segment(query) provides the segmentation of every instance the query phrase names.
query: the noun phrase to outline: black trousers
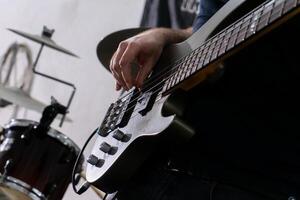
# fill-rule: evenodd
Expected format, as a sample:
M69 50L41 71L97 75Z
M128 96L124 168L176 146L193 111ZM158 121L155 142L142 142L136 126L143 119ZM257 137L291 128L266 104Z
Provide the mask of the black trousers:
M179 171L175 171L164 169L154 169L143 174L146 175L140 181L134 180L126 184L126 187L124 187L114 195L108 196L107 199L120 200L271 200L271 199L260 194L248 191L234 186L221 183L203 178L195 177L188 174L182 173ZM288 200L295 200L293 196L285 198Z

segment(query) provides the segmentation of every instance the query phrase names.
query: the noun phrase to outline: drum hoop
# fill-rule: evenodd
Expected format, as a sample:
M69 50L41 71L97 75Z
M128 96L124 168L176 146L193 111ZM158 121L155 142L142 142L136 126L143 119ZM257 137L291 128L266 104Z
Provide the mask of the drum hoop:
M68 137L62 133L50 127L49 131L47 133L49 136L57 140L63 144L64 145L70 148L74 148L74 151L75 149L77 155L79 154L80 150L80 149L74 141L73 141ZM25 127L31 124L36 125L38 125L38 122L30 120L24 119L11 119L9 123L3 127L6 129L7 129L13 126L20 126Z
M1 173L0 175L0 184L4 184L4 186L7 186L12 189L16 189L16 190L25 194L26 195L27 195L34 200L46 200L46 198L42 192L41 192L37 189L18 179L14 178L10 176L3 176Z

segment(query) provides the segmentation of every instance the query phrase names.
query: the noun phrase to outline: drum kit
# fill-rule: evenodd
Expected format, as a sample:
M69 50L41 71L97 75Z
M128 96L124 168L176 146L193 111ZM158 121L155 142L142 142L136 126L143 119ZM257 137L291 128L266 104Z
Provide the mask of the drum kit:
M0 199L17 200L57 200L62 199L67 188L71 181L72 170L80 149L73 141L62 133L50 127L52 122L59 113L65 116L70 105L75 92L74 85L42 73L37 72L35 68L44 45L48 47L71 56L78 57L73 53L58 45L50 38L55 30L50 30L45 26L41 35L35 35L12 29L8 30L42 45L33 66L34 73L54 80L73 87L73 92L66 107L61 105L53 98L51 104L47 106L40 102L32 98L26 93L16 88L6 88L0 84L0 98L17 105L40 112L42 116L39 122L23 119L13 119L0 130L0 194ZM82 169L82 161L77 170L79 174ZM63 117L61 124L65 118Z

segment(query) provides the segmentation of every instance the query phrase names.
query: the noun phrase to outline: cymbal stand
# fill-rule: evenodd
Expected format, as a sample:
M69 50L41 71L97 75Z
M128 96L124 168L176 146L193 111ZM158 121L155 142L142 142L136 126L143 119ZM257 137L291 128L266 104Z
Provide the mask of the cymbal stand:
M74 84L64 81L46 74L40 72L36 70L36 67L42 51L43 50L44 44L42 43L36 58L34 62L32 70L33 70L33 74L34 73L47 78L61 83L71 87L73 88L73 90L69 98L66 108L66 112L63 116L59 125L61 128L65 118L65 116L68 112L68 110L70 106L76 91L76 88ZM43 36L51 38L52 34L54 33L54 29L51 30L44 26L42 34Z

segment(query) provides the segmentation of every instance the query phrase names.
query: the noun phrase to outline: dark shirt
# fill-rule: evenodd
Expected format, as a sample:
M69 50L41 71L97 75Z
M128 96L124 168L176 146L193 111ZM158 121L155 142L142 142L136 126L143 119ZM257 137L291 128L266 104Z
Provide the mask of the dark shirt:
M193 30L195 31L199 29L205 22L221 8L228 0L201 0L200 6L200 10L198 15L197 16L193 25Z
M191 27L193 23L195 18L199 12L199 6L200 0L146 0L146 1L140 26L145 27L168 27L177 29L178 28L184 28Z

